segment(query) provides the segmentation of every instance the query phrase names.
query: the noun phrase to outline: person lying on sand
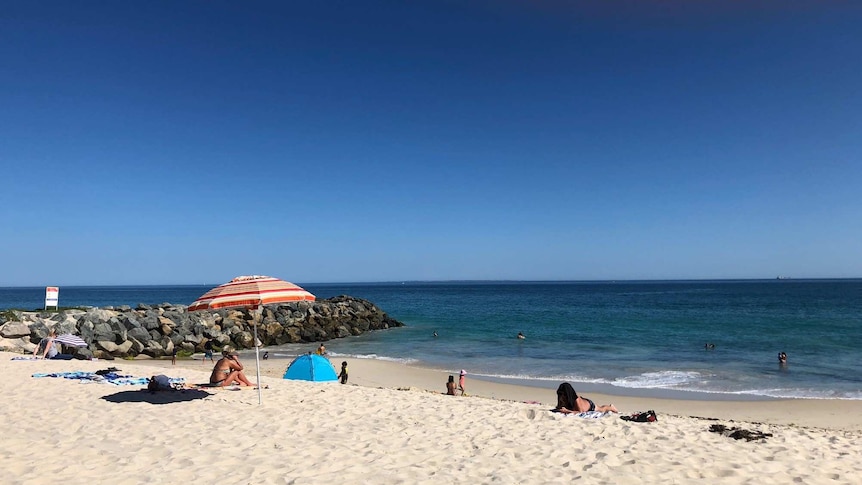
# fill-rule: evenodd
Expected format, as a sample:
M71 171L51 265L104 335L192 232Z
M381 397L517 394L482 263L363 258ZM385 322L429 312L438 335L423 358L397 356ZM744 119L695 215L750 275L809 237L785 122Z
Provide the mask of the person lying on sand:
M618 409L612 404L596 406L594 402L577 394L571 384L566 382L561 384L557 390L557 405L554 411L560 412L565 414L574 413L579 413L591 411L608 412L612 412L619 413Z
M210 383L221 387L231 385L235 383L246 386L251 386L253 385L246 377L243 372L244 367L239 360L238 352L233 351L223 351L223 358L216 362L210 377Z

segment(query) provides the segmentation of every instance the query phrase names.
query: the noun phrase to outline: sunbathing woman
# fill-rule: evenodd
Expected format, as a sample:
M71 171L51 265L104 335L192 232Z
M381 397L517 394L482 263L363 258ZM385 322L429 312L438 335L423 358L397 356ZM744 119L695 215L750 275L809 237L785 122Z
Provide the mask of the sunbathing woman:
M456 387L453 375L449 375L449 376L448 380L446 384L447 390L446 394L454 396Z
M239 361L237 352L233 351L224 351L222 357L214 366L210 379L211 384L222 387L231 385L235 383L246 386L251 386L253 385L246 377L243 372L244 367Z
M579 413L591 411L608 412L620 412L613 404L596 406L593 401L583 397L578 396L571 384L566 382L561 384L557 390L557 405L554 410L565 414L574 413Z

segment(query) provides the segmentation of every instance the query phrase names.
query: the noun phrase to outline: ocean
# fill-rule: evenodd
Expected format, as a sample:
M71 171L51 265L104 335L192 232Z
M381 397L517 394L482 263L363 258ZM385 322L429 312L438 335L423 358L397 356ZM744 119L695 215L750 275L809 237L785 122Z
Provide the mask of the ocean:
M426 282L301 285L321 298L345 294L370 300L393 317L405 323L406 327L329 341L326 345L334 361L371 357L441 370L441 384L447 375L465 368L470 376L549 388L568 380L581 390L627 395L646 395L699 399L817 398L826 399L862 399L862 280L645 281L641 282ZM214 285L186 286L60 287L61 306L97 306L168 302L188 305ZM45 287L35 288L0 288L0 308L43 308ZM315 343L268 348L272 357L288 359L317 347ZM783 351L788 355L788 364L780 367L776 354ZM521 331L527 338L515 338Z

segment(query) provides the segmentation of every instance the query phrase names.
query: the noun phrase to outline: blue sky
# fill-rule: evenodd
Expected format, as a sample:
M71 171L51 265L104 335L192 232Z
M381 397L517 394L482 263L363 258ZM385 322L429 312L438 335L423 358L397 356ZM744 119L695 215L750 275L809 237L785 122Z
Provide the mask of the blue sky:
M304 283L413 280L488 279L550 280L817 277L862 277L862 6L859 2L593 1L367 1L359 2L12 2L0 8L0 160L3 182L0 186L0 286L111 284L220 283L240 274L266 274Z

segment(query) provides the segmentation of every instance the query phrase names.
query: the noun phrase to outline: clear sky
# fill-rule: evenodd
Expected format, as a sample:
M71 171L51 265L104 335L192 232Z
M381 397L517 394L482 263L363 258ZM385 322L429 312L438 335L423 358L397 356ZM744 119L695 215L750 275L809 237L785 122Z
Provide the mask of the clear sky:
M862 277L862 1L692 1L365 0L361 1L5 2L0 7L0 218L0 286L221 283L239 274L266 274L301 283L420 280L539 280Z

